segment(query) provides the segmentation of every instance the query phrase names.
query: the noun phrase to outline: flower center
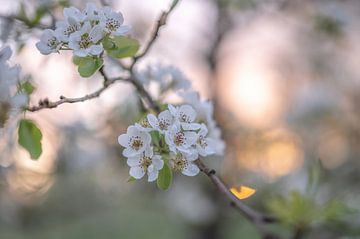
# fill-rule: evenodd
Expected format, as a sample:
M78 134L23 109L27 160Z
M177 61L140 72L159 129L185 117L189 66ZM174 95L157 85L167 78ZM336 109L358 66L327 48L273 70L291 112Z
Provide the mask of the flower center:
M52 37L52 38L48 40L47 45L48 47L52 48L56 48L56 47L58 44L58 42L56 38L54 37Z
M137 151L143 146L143 142L139 136L133 136L132 138L131 136L130 147L133 149Z
M188 166L188 161L185 159L184 158L182 154L177 154L173 160L173 169L176 171L181 171L187 168Z
M139 123L142 127L146 128L150 128L151 127L147 119L145 118L143 118Z
M85 49L92 45L91 39L88 33L86 33L82 35L81 38L80 42L79 43L80 48Z
M158 124L160 129L163 130L167 130L169 125L170 125L170 122L168 120L164 119L159 119L159 123Z
M119 21L118 21L114 19L107 19L106 24L106 28L110 30L111 31L116 31L120 26L120 25Z
M70 25L63 31L66 36L68 36L73 33L77 31L78 29L79 31L79 27L76 25Z
M146 169L150 166L152 162L150 157L143 156L141 159L140 166L145 169Z
M190 123L191 122L190 118L191 117L187 115L183 112L180 112L180 121L186 123Z
M182 145L185 141L185 136L183 132L177 132L174 137L174 142L177 146Z

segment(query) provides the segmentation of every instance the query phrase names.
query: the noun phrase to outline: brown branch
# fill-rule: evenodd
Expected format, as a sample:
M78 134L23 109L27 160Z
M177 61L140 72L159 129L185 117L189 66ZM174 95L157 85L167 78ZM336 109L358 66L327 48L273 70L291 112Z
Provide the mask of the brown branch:
M266 224L277 223L278 219L274 217L263 214L253 209L245 204L234 195L230 191L223 181L217 176L215 170L209 168L204 164L200 158L196 162L197 165L203 173L209 177L212 182L223 195L230 201L230 205L237 209L243 216L253 223L258 230L262 233L263 238L277 238L277 237L267 232L264 227Z
M34 112L39 111L43 109L49 109L58 107L60 105L67 103L75 103L82 102L93 99L98 97L107 89L113 84L118 81L130 81L129 79L125 78L119 78L109 79L103 70L102 66L99 71L103 76L104 78L104 83L102 87L92 93L86 95L81 97L75 98L68 98L64 96L59 96L60 100L53 102L50 101L46 98L42 100L40 100L38 105L26 108L27 111Z

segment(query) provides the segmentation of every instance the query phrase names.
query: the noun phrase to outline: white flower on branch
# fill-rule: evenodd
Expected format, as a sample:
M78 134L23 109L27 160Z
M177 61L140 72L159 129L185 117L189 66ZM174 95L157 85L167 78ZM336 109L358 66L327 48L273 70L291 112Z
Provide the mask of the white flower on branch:
M60 40L62 37L59 32L56 32L50 29L45 29L40 39L40 42L36 43L36 46L41 53L45 55L49 55L47 54L58 52L60 49L62 44Z
M199 169L193 162L198 158L196 154L190 154L178 152L174 153L171 153L171 157L170 164L172 167L174 171L181 171L182 174L188 176L196 176L200 171Z
M216 152L216 144L215 140L206 137L208 133L208 130L205 124L201 124L201 127L198 133L197 132L198 137L196 143L196 149L199 155L204 156L204 157L210 155L215 154Z
M146 151L152 150L150 148L151 137L148 132L140 131L137 127L133 126L129 126L126 134L123 134L118 137L118 143L124 147L125 147L123 154L125 157L133 157L137 155L140 155Z
M55 31L58 35L59 40L60 40L66 43L69 41L69 36L73 33L79 30L80 30L82 24L85 18L85 15L78 10L78 9L74 7L69 7L71 8L64 8L63 15L64 13L65 18L66 19L62 21L58 21L56 24L56 29Z
M100 18L100 23L103 27L105 32L115 36L121 36L126 34L130 31L130 27L128 26L123 26L124 19L121 13L112 11L113 10L109 7L104 7L102 11L101 20Z
M164 161L162 160L160 155L153 155L153 153L152 149L150 149L139 155L134 156L127 159L127 163L130 167L130 169L129 174L136 179L140 179L147 173L148 177L148 181L151 182L156 180L158 176L158 171L162 169L164 165Z
M195 132L182 130L179 124L173 124L166 133L165 136L165 140L169 147L170 151L175 152L179 151L190 154L194 153L194 148L192 147L195 143L197 139L197 135Z
M83 57L90 55L98 56L99 55L103 52L103 48L99 43L103 36L103 32L102 27L98 25L92 28L89 22L86 22L79 31L76 32L70 35L69 43L69 47L74 50L74 53L76 56Z
M158 115L158 117L152 114L147 115L147 119L149 123L153 128L157 130L161 133L164 134L174 122L174 118L170 112L169 110L165 110Z
M174 117L176 122L179 123L184 130L196 130L200 128L200 124L194 122L196 118L196 113L194 109L189 105L183 105L179 107L175 107L170 104L168 105L169 110Z
M108 36L122 36L130 31L130 27L123 25L124 20L121 13L112 11L110 7L98 8L94 3L87 3L85 10L81 11L75 7L65 8L63 12L64 16L64 20L57 22L55 31L50 29L45 30L40 40L36 45L40 52L46 55L63 50L74 49L74 55L79 57L94 56L99 56L103 51L102 40Z

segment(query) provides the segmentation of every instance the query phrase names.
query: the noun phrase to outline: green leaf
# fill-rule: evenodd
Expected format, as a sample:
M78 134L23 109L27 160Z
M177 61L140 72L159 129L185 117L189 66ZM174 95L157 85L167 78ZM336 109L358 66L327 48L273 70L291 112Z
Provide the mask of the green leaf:
M135 178L131 176L127 179L127 182L131 182L136 181L136 178Z
M21 83L20 87L21 91L25 92L27 95L31 95L34 92L35 88L31 83L30 81L25 81Z
M172 182L172 171L168 164L166 163L165 162L163 167L159 172L159 174L157 180L157 185L160 189L165 190L169 188Z
M115 44L110 37L105 37L102 42L102 44L105 50L111 50L116 48L116 45Z
M113 40L114 45L115 43L115 48L107 49L104 47L109 55L112 57L116 58L120 58L131 57L135 55L139 49L140 46L137 40L126 37L120 36L119 37L115 37Z
M79 65L81 63L82 57L74 56L73 57L73 62L75 65Z
M42 134L39 128L36 126L34 122L30 121L31 120L22 119L19 124L18 133L18 143L28 151L31 157L31 159L38 159L40 156L42 152L42 147L41 142L42 138Z
M78 70L79 74L83 77L89 77L95 73L103 64L103 60L102 58L84 57L84 58L73 60L77 63L79 63L78 66Z

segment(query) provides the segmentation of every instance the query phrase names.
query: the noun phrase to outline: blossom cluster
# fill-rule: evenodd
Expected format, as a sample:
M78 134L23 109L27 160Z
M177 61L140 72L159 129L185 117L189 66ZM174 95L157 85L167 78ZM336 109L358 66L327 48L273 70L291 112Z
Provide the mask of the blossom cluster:
M20 68L17 66L11 66L7 63L12 54L10 47L5 47L0 50L0 128L2 128L11 113L21 108L25 104L27 100L27 95L17 92L17 85L19 82L19 76Z
M123 25L124 20L122 14L119 12L115 12L109 7L98 8L94 3L88 3L83 11L81 11L74 7L64 8L63 12L65 19L56 23L56 30L46 29L41 37L40 41L36 45L39 51L43 54L47 55L51 53L59 52L59 50L73 50L74 55L79 57L94 56L99 56L104 50L102 43L103 39L110 36L122 36L130 31L130 27Z
M151 182L157 179L159 172L163 167L166 162L174 172L179 171L184 175L189 176L194 176L198 174L200 170L194 162L200 156L205 157L211 155L223 153L217 149L222 141L211 136L205 121L201 120L193 107L187 103L180 106L174 106L169 104L166 110L160 112L157 116L153 114L148 114L147 117L134 125L129 126L126 133L119 136L118 143L124 147L123 154L127 159L127 163L130 167L130 175L136 179L141 179L146 173L148 176L148 181Z

